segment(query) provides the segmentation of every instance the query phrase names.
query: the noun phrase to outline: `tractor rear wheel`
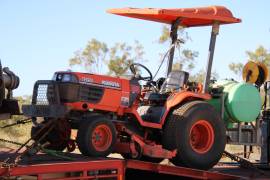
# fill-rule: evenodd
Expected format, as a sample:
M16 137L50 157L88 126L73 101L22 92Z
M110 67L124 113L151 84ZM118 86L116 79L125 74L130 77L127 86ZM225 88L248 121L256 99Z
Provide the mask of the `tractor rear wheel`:
M108 119L102 116L98 117L95 118L97 119L83 122L81 124L78 130L77 139L77 143L78 147L82 154L88 156L101 157L105 157L110 154L114 150L114 146L116 142L116 130L114 124Z
M190 168L205 169L203 170L209 169L215 165L220 159L222 155L225 148L226 140L225 126L216 110L211 105L206 102L200 101L194 101L187 103L177 109L175 109L167 121L166 125L164 129L163 139L163 143L164 147L170 150L177 149L177 155L171 160L175 165L188 167Z

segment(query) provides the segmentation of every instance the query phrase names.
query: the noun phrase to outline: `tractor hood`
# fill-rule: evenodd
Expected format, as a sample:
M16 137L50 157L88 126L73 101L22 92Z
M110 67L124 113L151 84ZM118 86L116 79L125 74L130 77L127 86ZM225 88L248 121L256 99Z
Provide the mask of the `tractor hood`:
M214 22L218 22L220 24L224 24L237 23L241 22L241 19L235 18L230 10L225 7L221 6L208 6L210 7L187 8L170 9L152 8L121 8L111 9L107 10L108 13L135 18L147 20L164 23L171 24L178 18L182 19L180 25L185 27L189 27L204 26L213 25Z

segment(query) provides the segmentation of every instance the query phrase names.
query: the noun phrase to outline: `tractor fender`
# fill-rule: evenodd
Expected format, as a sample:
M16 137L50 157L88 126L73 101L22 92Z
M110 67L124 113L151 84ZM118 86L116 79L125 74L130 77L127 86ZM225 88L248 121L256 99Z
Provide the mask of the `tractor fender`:
M183 91L185 92L176 93L170 96L167 100L165 105L166 109L166 110L162 118L161 122L162 126L165 122L167 116L171 111L175 107L180 105L184 103L185 102L195 100L207 100L211 99L211 95L209 94L198 93L187 91Z

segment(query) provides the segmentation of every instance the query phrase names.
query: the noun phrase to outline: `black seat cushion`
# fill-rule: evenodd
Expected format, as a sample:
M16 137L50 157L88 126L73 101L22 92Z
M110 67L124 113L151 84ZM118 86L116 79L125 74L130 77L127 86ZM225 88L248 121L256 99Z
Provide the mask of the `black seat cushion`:
M168 96L167 94L162 94L155 92L147 92L144 97L144 100L152 101L161 102L166 101Z

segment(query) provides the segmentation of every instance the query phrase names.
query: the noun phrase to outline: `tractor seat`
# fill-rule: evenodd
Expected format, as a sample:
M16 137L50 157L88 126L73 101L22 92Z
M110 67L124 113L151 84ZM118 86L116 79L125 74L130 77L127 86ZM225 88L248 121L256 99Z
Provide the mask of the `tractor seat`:
M147 92L144 97L144 100L154 102L165 102L167 99L168 95L166 94L161 94L157 92Z
M177 91L181 91L181 90L187 82L188 81L189 73L184 71L173 71L171 72L170 72L164 83L162 85L160 89L160 93L163 94L169 92Z

